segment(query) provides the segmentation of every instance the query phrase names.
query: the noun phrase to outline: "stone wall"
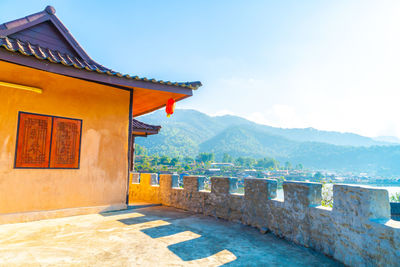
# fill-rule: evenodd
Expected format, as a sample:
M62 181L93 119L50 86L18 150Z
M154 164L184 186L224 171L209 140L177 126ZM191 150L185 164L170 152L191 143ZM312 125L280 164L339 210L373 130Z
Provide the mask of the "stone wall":
M149 174L142 175L140 183L132 185L132 195L136 201L142 200L174 207L224 219L238 222L256 227L263 233L270 231L276 235L301 245L312 248L336 259L350 266L400 266L400 223L390 219L390 208L387 190L343 185L333 185L334 204L332 209L320 206L322 185L318 183L294 182L283 182L284 200L276 199L277 184L275 180L249 178L245 180L245 191L243 195L230 193L230 186L233 178L211 177L211 192L198 190L204 178L195 176L184 176L184 188L172 188L172 175L160 175L160 186L150 186Z
M400 221L400 203L392 202L390 203L391 207L391 218L395 220Z

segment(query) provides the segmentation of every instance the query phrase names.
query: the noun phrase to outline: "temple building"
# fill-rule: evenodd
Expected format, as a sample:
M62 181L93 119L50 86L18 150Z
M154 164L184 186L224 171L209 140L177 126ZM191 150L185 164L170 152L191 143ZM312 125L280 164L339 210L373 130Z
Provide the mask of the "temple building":
M194 90L201 86L201 82L171 82L126 75L114 71L94 61L82 48L55 14L55 9L49 6L43 11L0 25L0 223L17 222L39 219L122 209L126 207L129 182L129 172L133 164L133 136L157 133L160 128L151 125L140 130L139 123L133 118L164 107L170 98L176 101L192 96ZM105 54L108 47L105 43L101 43Z

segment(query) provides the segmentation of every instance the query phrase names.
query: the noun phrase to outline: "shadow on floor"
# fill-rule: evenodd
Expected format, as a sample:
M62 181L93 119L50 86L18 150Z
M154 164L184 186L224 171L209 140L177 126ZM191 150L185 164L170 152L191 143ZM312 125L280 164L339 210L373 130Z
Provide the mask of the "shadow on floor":
M161 225L139 230L154 239L171 236L188 231L195 234L192 239L169 245L168 249L184 261L192 261L207 258L225 250L230 252L236 259L232 261L227 260L224 266L318 266L342 266L341 264L319 253L312 250L289 242L278 238L271 234L262 235L255 228L239 224L187 212L158 205L143 205L124 212L129 214L132 210L144 216L121 219L117 220L126 225L132 225L160 220L170 223L167 225Z
M201 236L201 237L186 241L175 244L168 246L168 249L178 256L184 261L191 261L206 258L216 254L228 248L227 247L225 242L219 242L219 240L214 237L208 236ZM234 253L236 257L239 257ZM229 248L228 250L232 252Z
M176 234L186 231L183 227L178 226L171 224L169 225L164 225L146 229L141 230L142 232L146 234L152 238L159 238Z
M134 205L128 205L126 209L121 210L113 211L100 212L99 214L105 217L112 216L114 216L118 214L130 212L128 211L133 210L139 209L152 207L163 206L160 204L136 204Z
M160 204L142 204L138 205L128 205L127 210L132 210L151 207L163 206Z

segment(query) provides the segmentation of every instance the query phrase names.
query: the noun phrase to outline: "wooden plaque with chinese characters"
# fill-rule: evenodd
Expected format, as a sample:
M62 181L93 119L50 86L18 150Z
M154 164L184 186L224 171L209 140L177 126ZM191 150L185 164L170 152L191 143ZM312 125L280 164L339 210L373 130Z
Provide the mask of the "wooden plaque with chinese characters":
M19 113L19 125L18 129L15 167L20 168L48 168L49 164L51 132L52 126L52 117L25 113Z
M53 117L53 130L51 146L51 151L50 168L79 168L80 149L81 129L82 122L81 120Z

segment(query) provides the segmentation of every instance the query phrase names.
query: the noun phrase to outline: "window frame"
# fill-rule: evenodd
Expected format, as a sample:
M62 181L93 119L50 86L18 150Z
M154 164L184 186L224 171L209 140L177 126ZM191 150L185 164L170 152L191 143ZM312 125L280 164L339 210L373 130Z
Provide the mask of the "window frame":
M72 169L80 169L81 150L82 138L82 134L83 120L81 119L72 118L52 115L43 114L20 111L18 113L18 118L17 131L15 148L14 161L14 169ZM46 167L18 166L17 159L19 155L18 153L21 123L21 115L23 114L46 117L51 119L50 134L50 141L48 151L45 152L48 159L48 163ZM78 127L79 139L79 147L77 150L78 153L77 158L77 167L52 167L52 158L53 150L52 146L53 142L54 134L55 119L71 120L76 122L80 124L80 127Z

